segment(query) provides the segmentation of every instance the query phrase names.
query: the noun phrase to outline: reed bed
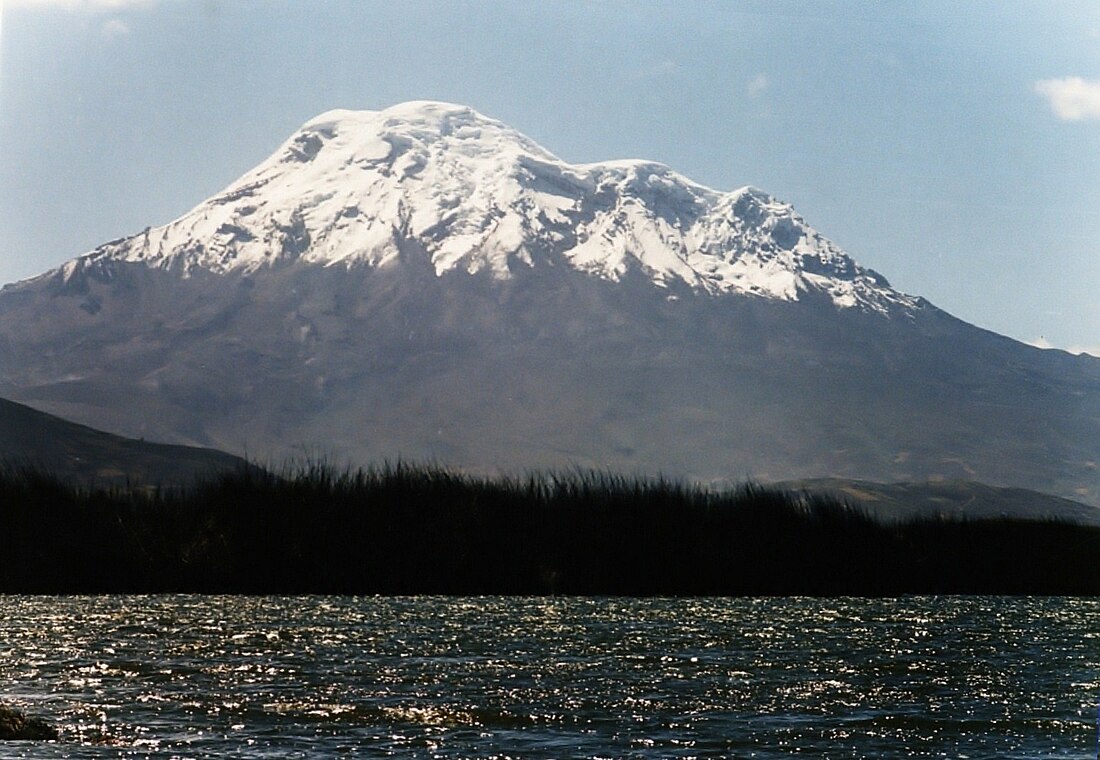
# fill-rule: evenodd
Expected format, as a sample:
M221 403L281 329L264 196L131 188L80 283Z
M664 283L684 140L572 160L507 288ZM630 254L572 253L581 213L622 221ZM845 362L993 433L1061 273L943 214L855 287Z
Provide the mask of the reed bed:
M750 483L720 491L673 480L579 470L497 478L475 476L437 466L395 463L362 470L342 470L320 463L306 463L274 471L253 467L211 477L188 488L75 487L29 467L0 467L0 593L453 594L713 595L1100 594L1100 528L1050 521L933 519L883 525L848 503L822 495L782 491Z

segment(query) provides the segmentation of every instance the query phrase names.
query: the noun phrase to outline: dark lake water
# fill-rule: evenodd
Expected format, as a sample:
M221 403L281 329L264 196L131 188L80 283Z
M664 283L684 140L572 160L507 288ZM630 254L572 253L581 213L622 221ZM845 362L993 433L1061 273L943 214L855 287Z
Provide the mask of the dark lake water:
M1100 600L1064 598L743 599L405 598L122 596L118 597L0 597L0 698L57 722L63 733L58 744L0 744L1 757L483 757L542 758L561 757L1096 758L1100 691Z

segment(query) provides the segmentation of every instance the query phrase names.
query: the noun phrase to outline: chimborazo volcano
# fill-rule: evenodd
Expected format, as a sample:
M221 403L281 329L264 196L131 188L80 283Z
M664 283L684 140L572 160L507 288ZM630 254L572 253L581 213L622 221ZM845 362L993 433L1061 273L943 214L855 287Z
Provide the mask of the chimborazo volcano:
M635 160L578 165L564 162L516 131L465 106L415 101L380 111L331 111L308 122L261 165L175 221L103 245L55 270L0 290L0 395L116 434L214 447L272 462L306 455L359 465L405 457L486 472L579 466L702 480L838 477L886 481L964 478L1100 502L1100 359L1034 348L965 323L917 297L901 293L810 227L790 206L752 187L722 193L697 184L662 164Z

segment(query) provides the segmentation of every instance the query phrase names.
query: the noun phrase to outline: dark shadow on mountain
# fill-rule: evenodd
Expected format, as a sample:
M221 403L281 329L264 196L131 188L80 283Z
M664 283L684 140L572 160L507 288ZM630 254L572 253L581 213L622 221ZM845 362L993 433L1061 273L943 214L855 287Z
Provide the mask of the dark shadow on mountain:
M10 466L31 468L51 474L62 481L84 486L152 486L185 485L220 471L234 470L245 465L244 460L226 453L206 448L151 443L114 435L73 423L13 402L0 399L0 460Z

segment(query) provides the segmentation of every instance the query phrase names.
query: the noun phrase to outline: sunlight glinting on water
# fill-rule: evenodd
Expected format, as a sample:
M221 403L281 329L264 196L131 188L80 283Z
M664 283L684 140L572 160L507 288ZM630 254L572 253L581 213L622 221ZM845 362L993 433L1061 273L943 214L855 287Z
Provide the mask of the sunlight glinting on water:
M1094 600L1029 598L781 599L636 600L623 599L166 597L0 598L0 685L7 701L60 724L62 741L26 749L27 757L93 757L302 757L353 752L366 756L497 757L786 756L793 752L830 757L1092 757L1100 677L1100 603Z

